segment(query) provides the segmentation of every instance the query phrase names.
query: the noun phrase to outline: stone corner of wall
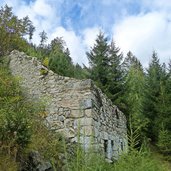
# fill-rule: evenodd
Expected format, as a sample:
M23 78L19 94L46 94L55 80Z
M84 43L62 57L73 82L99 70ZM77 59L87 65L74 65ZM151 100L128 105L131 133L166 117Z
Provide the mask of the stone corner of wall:
M11 56L14 55L21 53L24 53L17 50L12 50L10 53Z
M113 103L111 100L112 99L109 99L105 93L103 93L101 89L96 85L95 84L91 79L91 88L92 92L95 92L93 93L99 101L100 98L101 100L100 99L101 103L105 101L105 102L107 105L112 107L113 108L118 110L119 112L118 114L122 121L124 121L125 125L127 121L125 114L114 104Z

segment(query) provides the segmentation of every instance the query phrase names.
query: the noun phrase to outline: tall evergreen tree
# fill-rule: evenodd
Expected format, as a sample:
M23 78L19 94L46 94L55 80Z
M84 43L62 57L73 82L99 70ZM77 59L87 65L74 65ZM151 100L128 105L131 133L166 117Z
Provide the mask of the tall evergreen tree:
M162 78L160 82L160 93L158 98L157 101L156 109L157 113L157 117L155 120L155 129L157 132L157 144L160 149L163 153L170 154L171 154L171 123L171 100L171 72L170 63L169 66L169 70L170 71L166 72L166 68L165 63L162 67Z
M33 36L34 30L35 32L35 27L32 25L29 26L29 32L28 30L29 34L29 38L30 44Z
M135 57L131 51L130 50L127 54L127 55L124 60L123 64L123 68L126 74L127 72L130 68L130 67L134 66L140 68L142 68L142 65L140 61Z
M108 54L108 49L109 49L107 41L109 40L104 36L104 35L101 31L97 37L94 47L92 48L90 52L87 52L87 56L89 61L90 67L89 71L90 73L90 78L94 80L97 84L103 90L107 83L108 67L108 61L109 63Z
M132 130L133 131L137 131L137 132L139 135L138 139L139 138L141 141L144 136L143 132L146 128L148 121L148 119L144 116L143 109L144 94L145 80L145 76L142 65L141 64L139 60L131 53L131 57L129 52L127 56L125 59L128 63L129 64L128 66L127 73L125 79L125 85L124 83L125 89L124 100L126 104L127 108L126 109L126 113L128 121L128 128Z
M43 29L43 31L39 33L40 39L40 45L39 45L42 49L45 45L46 40L47 42L48 36L47 38L47 34Z
M108 70L107 81L106 92L111 100L117 105L120 106L121 101L120 100L120 96L124 95L123 94L123 71L122 64L123 56L121 52L120 54L120 49L117 47L116 46L114 41L112 39L112 41L109 47L108 52Z
M144 113L149 120L147 135L149 137L153 140L151 141L156 141L157 134L157 130L155 128L155 123L158 116L158 112L156 106L157 108L158 103L158 99L160 95L160 86L162 79L162 66L160 65L158 57L156 52L153 52L152 57L151 63L149 64L149 68L147 69L146 80L145 94L144 107Z
M90 67L88 70L90 74L90 78L94 80L97 84L107 95L113 102L115 104L122 108L121 96L123 95L123 73L122 62L123 56L119 49L115 44L113 40L110 44L108 44L108 40L101 31L97 37L96 42L93 48L87 54L88 60L89 58Z

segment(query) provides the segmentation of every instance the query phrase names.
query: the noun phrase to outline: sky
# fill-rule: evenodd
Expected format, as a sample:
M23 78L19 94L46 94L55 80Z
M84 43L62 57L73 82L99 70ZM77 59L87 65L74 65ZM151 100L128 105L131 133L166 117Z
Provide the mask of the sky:
M38 44L40 43L39 33L44 30L48 36L48 43L56 37L63 37L69 50L74 63L84 64L88 66L88 60L86 57L86 52L90 50L93 46L99 30L102 30L109 39L110 40L114 40L116 44L122 51L125 57L128 51L130 51L140 60L145 67L147 67L149 63L154 49L157 53L161 63L166 62L167 64L171 56L171 0L0 0L0 7L6 4L12 7L14 14L21 18L28 15L36 29L32 42Z

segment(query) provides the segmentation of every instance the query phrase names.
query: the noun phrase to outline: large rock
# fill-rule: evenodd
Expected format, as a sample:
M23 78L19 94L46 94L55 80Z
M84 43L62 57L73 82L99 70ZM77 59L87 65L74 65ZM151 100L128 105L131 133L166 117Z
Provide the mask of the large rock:
M54 171L54 170L50 162L45 160L40 154L38 151L32 151L28 154L28 158L25 163L24 162L21 170L24 171Z

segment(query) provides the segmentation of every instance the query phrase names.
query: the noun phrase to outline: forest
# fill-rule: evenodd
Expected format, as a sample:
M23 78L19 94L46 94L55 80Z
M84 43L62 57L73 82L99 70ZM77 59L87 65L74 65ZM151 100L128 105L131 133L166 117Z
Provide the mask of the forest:
M39 151L45 158L50 159L53 166L53 170L93 171L97 170L138 171L167 170L171 169L171 78L171 62L161 64L157 53L157 49L151 53L151 59L147 68L144 68L138 58L130 50L125 57L120 49L116 44L114 40L110 41L106 34L100 31L96 38L94 46L86 54L89 61L89 66L74 64L71 57L65 42L62 37L57 37L48 44L46 43L48 38L45 30L40 33L40 41L39 46L31 42L36 28L28 16L21 19L14 15L10 6L5 6L0 8L0 170L8 171L18 170L23 164L22 160L27 163L26 155L33 149ZM13 49L25 52L27 55L36 57L47 67L51 70L60 75L82 79L91 78L95 83L127 117L127 122L129 146L129 150L128 154L123 154L117 163L111 164L107 163L103 157L96 154L86 154L77 146L73 157L69 156L68 151L68 147L61 135L55 135L49 131L43 124L41 117L38 117L42 110L41 104L33 104L25 102L25 98L20 89L17 78L13 77L8 68L8 55ZM65 164L65 168L62 167L64 158L67 162ZM23 170L29 170L27 165ZM65 154L62 161L61 154Z

